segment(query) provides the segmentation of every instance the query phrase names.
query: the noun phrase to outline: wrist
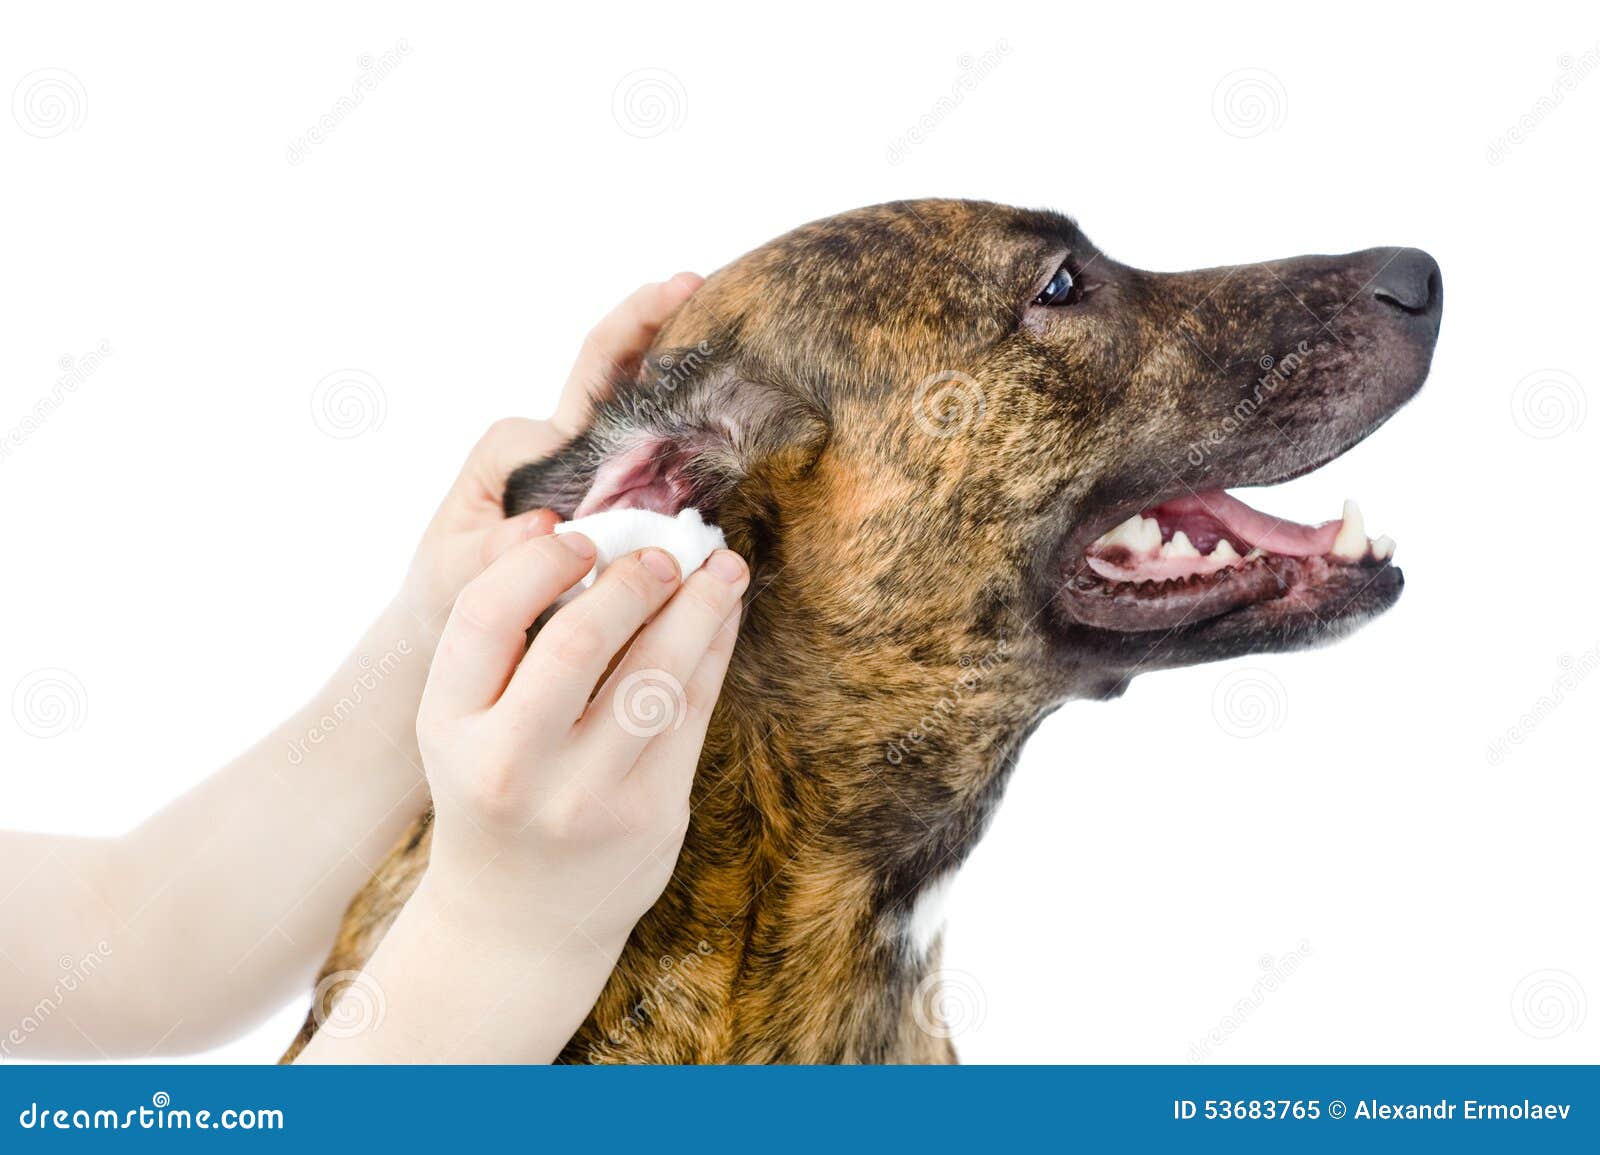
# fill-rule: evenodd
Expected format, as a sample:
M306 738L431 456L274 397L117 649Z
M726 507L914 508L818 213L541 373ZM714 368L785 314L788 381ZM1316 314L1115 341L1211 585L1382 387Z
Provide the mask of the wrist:
M563 904L564 893L550 875L517 871L498 861L467 873L435 853L411 901L438 932L490 954L525 959L547 959L564 965L595 966L608 973L618 959L633 927L606 926Z
M376 627L388 636L404 637L412 648L431 662L453 601L431 593L408 578L383 609Z

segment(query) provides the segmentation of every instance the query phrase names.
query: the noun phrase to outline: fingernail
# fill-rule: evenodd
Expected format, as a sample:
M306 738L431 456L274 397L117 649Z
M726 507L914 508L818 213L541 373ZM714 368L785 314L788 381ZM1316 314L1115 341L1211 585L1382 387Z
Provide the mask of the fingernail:
M644 565L654 576L663 581L674 581L678 576L678 568L674 559L669 555L659 550L650 549L642 552L641 560Z
M747 568L743 560L734 552L727 550L717 550L705 564L705 568L714 576L730 585L736 584L744 580L747 575Z
M596 551L594 544L585 536L578 532L570 532L556 535L558 541L567 549L577 556L585 560L593 559Z

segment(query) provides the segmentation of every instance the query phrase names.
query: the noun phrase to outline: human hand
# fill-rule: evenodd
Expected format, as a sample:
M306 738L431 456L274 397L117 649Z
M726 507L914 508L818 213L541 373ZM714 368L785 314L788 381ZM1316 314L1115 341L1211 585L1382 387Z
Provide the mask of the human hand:
M425 623L441 625L461 588L512 545L549 532L558 519L550 510L531 510L509 520L503 516L502 497L509 472L525 463L545 457L582 432L590 419L592 403L608 395L613 381L636 371L642 357L663 325L703 281L694 273L679 273L666 282L644 285L604 317L586 337L554 413L547 421L508 417L494 423L471 451L458 477L428 525L410 567L402 593L407 609Z
M671 874L687 827L690 788L705 731L732 652L748 569L738 554L721 549L685 579L668 553L648 548L608 566L593 586L559 609L525 649L527 629L593 564L594 544L575 532L515 543L461 592L444 631L418 714L418 738L437 813L427 883L433 902L450 908L458 925L492 935L510 935L515 945L553 951L576 929L602 949L619 953L636 920L658 899Z

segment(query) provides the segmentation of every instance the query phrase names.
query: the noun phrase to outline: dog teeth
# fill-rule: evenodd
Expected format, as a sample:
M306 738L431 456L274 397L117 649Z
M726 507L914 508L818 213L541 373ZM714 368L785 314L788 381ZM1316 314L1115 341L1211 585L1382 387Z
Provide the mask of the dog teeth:
M1344 504L1341 525L1330 552L1332 556L1344 560L1355 561L1365 556L1368 548L1368 543L1365 533L1364 520L1359 508L1355 502L1347 499Z
M1185 531L1176 529L1168 541L1162 542L1162 529L1157 519L1135 514L1102 535L1090 547L1091 552L1124 550L1138 559L1157 559L1188 561L1205 558L1212 564L1205 572L1254 561L1268 555L1265 550L1251 544L1242 557L1236 544L1226 537L1219 537L1209 553L1203 555ZM1385 535L1373 540L1367 539L1364 515L1355 501L1346 499L1336 535L1326 557L1353 564L1369 557L1383 563L1393 556L1396 547L1393 539Z
M1096 547L1123 547L1134 553L1150 553L1162 548L1159 521L1136 514L1102 536L1094 543Z
M1170 541L1160 547L1160 556L1164 558L1197 558L1201 556L1184 532L1180 530L1175 532Z

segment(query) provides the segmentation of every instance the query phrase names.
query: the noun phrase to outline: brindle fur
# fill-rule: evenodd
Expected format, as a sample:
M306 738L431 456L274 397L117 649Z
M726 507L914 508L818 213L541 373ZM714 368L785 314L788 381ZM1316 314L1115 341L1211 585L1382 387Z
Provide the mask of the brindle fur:
M1304 471L1358 441L1422 383L1434 334L1373 302L1365 288L1392 250L1178 274L1144 273L1104 258L1063 216L980 203L922 200L859 210L801 227L714 274L662 334L644 369L597 418L595 429L548 463L519 470L506 496L509 511L547 504L569 515L602 457L646 430L681 448L696 492L754 568L741 637L697 772L690 829L670 887L637 927L596 1007L561 1057L572 1062L952 1062L953 1046L929 1025L927 976L939 968L939 946L916 958L902 933L918 891L962 862L985 827L1027 734L1066 698L1116 696L1135 671L1308 644L1345 630L1394 601L1399 572L1385 567L1329 605L1269 604L1151 636L1084 629L1062 610L1058 591L1085 539L1142 505L1191 485L1267 483ZM432 826L424 816L352 902L322 975L361 969L417 883L427 860ZM1260 418L1194 462L1191 448L1259 382L1261 359L1305 351ZM1023 308L1070 249L1083 297L1041 321ZM295 1057L317 1027L311 1016L285 1058Z

